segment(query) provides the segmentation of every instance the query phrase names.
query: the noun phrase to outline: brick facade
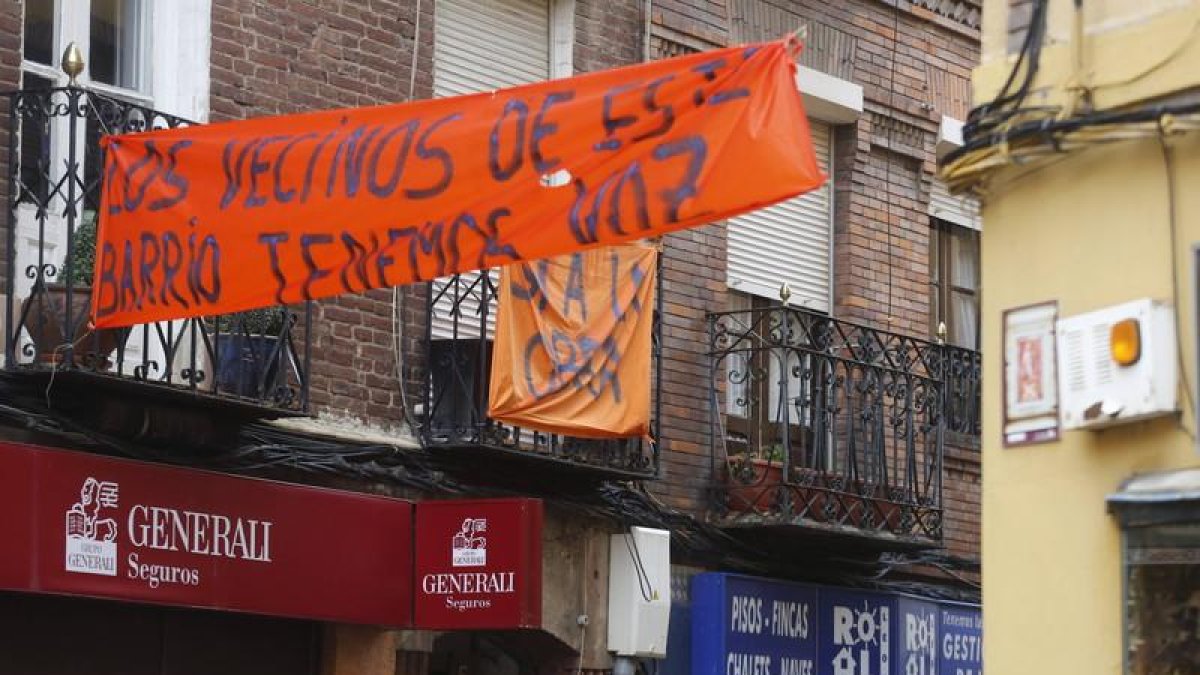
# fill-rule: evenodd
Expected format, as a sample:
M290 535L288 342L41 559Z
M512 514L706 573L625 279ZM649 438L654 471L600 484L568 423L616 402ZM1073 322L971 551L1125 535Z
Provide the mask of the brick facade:
M702 2L655 2L653 14L654 55L672 55L707 46L775 38L803 26L810 38L801 63L864 87L864 111L856 123L834 127L834 316L930 340L928 197L936 160L934 152L941 115L964 119L969 106L969 72L978 55L978 28L952 22L921 7L904 6L899 10L876 0L835 3L776 0L729 0ZM725 227L714 225L666 238L664 254L663 475L652 488L667 504L702 512L712 478L708 444L709 415L705 312L725 310ZM949 551L961 555L978 556L979 459L977 450L948 448L945 478L945 540Z
M432 92L433 2L422 2L416 76L412 81L413 40L417 31L416 2L367 0L317 4L295 0L265 0L258 2L213 0L211 112L213 121L323 109L396 103L407 99L411 82L415 98L428 98ZM424 331L424 288L412 288L395 294L390 289L322 301L315 306L310 395L315 412L358 419L385 429L399 428L403 413L396 365L397 337L394 328L394 301L400 302L399 315L405 318L401 341L411 354Z
M650 7L651 39L646 41L644 3L575 0L574 69L583 72L639 62L648 43L654 57L774 36L805 25L809 39L804 64L863 86L866 108L855 123L836 127L834 149L834 316L920 337L929 337L929 221L926 211L940 116L966 117L970 69L978 57L978 30L916 3L894 6L880 0L849 0L835 4L813 0L655 0ZM411 81L416 99L432 95L434 0L213 0L211 58L211 116L213 121L341 107L399 102L408 98ZM665 503L703 516L711 483L710 416L706 313L726 309L724 225L716 224L667 236L663 243L662 477L651 488ZM424 335L424 286L344 297L317 304L310 391L314 412L355 417L386 428L398 428L404 416L399 381L405 377L410 402L420 393L420 343ZM978 549L978 452L956 449L946 451L946 544L956 553L974 555ZM0 7L0 89L17 87L22 3L9 2ZM397 374L395 316L401 323L402 374ZM7 166L6 124L0 126L0 165ZM413 39L418 41L415 78L412 69Z
M929 337L929 223L926 210L940 116L966 117L969 71L979 47L969 28L954 31L919 8L897 9L876 0L836 3L772 0L657 1L651 4L651 56L662 57L752 39L768 39L804 24L811 42L802 62L863 86L866 109L856 122L835 129L834 316L920 337ZM213 29L212 118L218 119L405 100L409 82L416 2L363 0L317 5L296 0L215 1ZM667 504L703 515L711 482L706 312L725 310L725 230L719 223L663 239L663 370L661 435L661 479L651 487ZM312 400L318 411L361 418L383 426L395 426L403 418L395 368L392 291L381 291L319 303L312 375ZM587 72L641 61L645 47L644 4L575 0L575 72ZM946 465L947 544L958 554L977 552L978 457L968 450ZM420 395L418 347L424 334L424 287L400 292L409 401ZM415 96L426 97L432 90L433 2L423 2Z
M950 553L961 556L979 557L981 536L981 466L978 447L966 448L949 445L945 452L944 494L945 524L944 546Z

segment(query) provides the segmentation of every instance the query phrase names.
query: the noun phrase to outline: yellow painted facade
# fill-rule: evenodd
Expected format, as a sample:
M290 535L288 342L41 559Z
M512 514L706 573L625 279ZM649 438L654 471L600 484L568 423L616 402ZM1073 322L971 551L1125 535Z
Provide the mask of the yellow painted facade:
M1192 246L1200 242L1200 131L1169 138L1175 165L1176 231L1172 242L1167 176L1160 142L1153 138L1090 148L1036 167L1008 167L990 182L985 197L982 245L983 395L983 568L986 671L994 675L1121 673L1123 652L1121 532L1104 499L1135 473L1199 466L1192 413L1098 431L1065 431L1059 442L1009 449L1002 447L1002 311L1011 308L1056 299L1061 318L1144 297L1170 300L1173 296L1171 255L1175 255L1179 295L1175 297L1182 361L1179 406L1187 408L1184 382L1195 391L1200 375L1197 371ZM1051 43L1046 49L1033 105L1063 103L1072 81L1093 86L1097 108L1131 105L1200 86L1200 1L1085 0L1083 70L1077 74L1071 37L1074 7L1070 0L1051 0L1048 27ZM983 63L976 73L975 104L992 99L1012 66L1006 52L1008 0L985 0Z

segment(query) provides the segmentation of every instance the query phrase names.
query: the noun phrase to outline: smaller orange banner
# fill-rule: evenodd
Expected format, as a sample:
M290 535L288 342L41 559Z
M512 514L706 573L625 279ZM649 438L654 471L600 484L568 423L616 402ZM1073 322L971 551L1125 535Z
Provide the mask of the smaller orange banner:
M506 267L501 271L498 313L490 385L489 417L515 426L582 437L637 437L649 434L653 308L657 276L657 249L636 244L600 248Z

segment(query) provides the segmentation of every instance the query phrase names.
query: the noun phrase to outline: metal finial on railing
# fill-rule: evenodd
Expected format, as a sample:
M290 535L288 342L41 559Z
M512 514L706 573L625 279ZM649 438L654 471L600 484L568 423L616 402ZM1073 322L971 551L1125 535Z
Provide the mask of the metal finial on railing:
M63 53L61 61L61 67L64 73L70 77L69 82L71 86L76 85L76 79L83 71L85 67L85 63L82 51L75 42L70 42L67 46Z
M937 341L939 345L945 345L948 333L947 325L944 321L940 321L937 328Z
M781 286L779 292L779 296L783 305L786 307L791 296L791 292L790 287L788 283L784 282Z

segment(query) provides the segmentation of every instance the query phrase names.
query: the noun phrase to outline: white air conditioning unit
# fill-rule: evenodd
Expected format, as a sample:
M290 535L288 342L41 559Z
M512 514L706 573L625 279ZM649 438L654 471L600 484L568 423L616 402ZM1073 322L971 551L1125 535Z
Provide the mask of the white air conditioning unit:
M610 536L609 604L608 613L608 649L620 656L655 658L665 658L670 614L671 587L670 578L670 534L666 530L632 527L629 532Z
M1057 340L1059 388L1062 398L1062 425L1064 429L1096 429L1173 413L1177 410L1177 350L1173 307L1147 298L1076 316L1062 319L1057 322Z

